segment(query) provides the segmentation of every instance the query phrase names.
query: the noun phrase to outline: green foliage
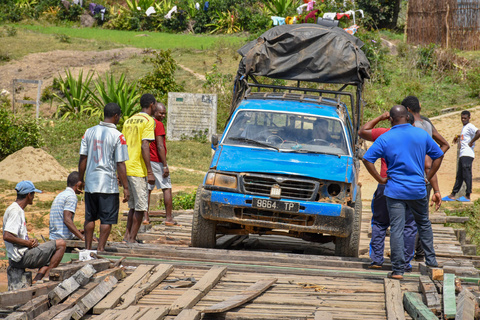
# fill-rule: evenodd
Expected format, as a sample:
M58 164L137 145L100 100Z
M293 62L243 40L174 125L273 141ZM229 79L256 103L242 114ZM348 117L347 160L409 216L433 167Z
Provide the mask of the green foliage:
M78 76L76 79L72 74L69 68L65 70L66 75L64 79L60 74L54 81L58 87L62 95L54 94L54 95L61 103L57 109L56 116L63 119L71 117L78 117L87 111L90 104L91 98L91 91L89 88L94 72L89 71L84 80L83 75L83 70L80 71Z
M183 90L182 86L176 83L175 76L175 71L177 67L175 60L173 59L171 50L153 51L154 58L146 58L146 63L153 63L152 71L139 80L140 91L144 93L152 93L157 99L157 100L166 102L168 92L178 92Z
M71 39L68 35L64 34L57 34L56 33L55 38L59 40L59 42L66 43L71 43Z
M0 136L0 160L2 160L9 155L27 146L39 147L44 144L40 133L40 129L35 119L24 117L15 118L11 113L8 101L2 100L0 107L0 132L3 132Z
M242 30L238 23L238 19L235 12L227 10L227 12L221 12L217 11L216 13L217 17L214 20L214 22L206 25L208 27L212 27L213 29L210 33L220 33L220 32L228 34L236 33Z
M390 80L389 74L385 71L385 64L388 58L389 50L384 46L382 46L382 41L380 35L378 31L367 31L360 29L356 36L365 43L362 49L370 63L371 69L371 75L372 81L387 84L389 84Z
M247 7L242 4L236 4L235 9L238 14L238 19L240 26L243 30L247 31L256 35L260 34L272 27L272 21L270 17L257 8L251 7Z
M0 61L2 61L7 62L11 60L11 58L10 54L2 49L1 51L0 49Z
M67 8L66 8L62 5L57 15L58 20L74 21L78 21L80 20L80 16L82 15L84 10L83 9L80 5L75 4L71 4L68 10Z
M113 102L118 104L122 111L122 117L118 125L121 127L124 121L136 113L140 111L139 103L140 95L137 89L137 85L136 81L128 84L124 75L123 72L117 82L113 74L105 74L105 83L99 77L95 82L96 93L91 92L92 100L92 107L87 108L86 112L103 120L103 111L106 104Z
M469 94L471 96L469 97L480 98L480 66L476 66L468 71L466 75L466 83L469 90Z
M172 201L173 210L184 210L193 209L194 207L195 200L196 194L196 189L189 193L185 192L180 192L177 194L173 196ZM163 199L161 199L159 206L161 210L165 208Z
M435 51L437 47L435 44L431 43L431 44L424 46L419 46L417 50L418 58L418 60L416 66L418 69L425 70L431 70L435 67L436 63L436 55Z
M265 5L268 9L272 15L284 17L288 15L289 13L293 12L296 7L297 7L298 1L299 0L269 0L265 2Z
M217 64L212 65L212 70L205 75L206 81L203 86L206 89L212 92L217 94L217 130L223 130L229 115L230 105L232 98L232 92L233 74L225 74L219 71Z
M451 204L455 206L454 208L445 210L446 214L449 216L458 216L467 217L471 218L465 223L459 224L447 224L447 226L455 228L464 228L467 234L467 238L471 239L471 242L477 246L477 253L480 248L480 233L477 231L480 230L480 199L474 200L472 205L463 205Z
M364 25L369 27L371 29L395 29L397 26L397 22L398 16L400 9L400 4L401 0L358 0L356 2L357 8L361 8L368 14L367 19L364 20Z
M196 141L202 143L207 143L208 141L207 135L209 130L207 129L203 130L192 130L192 132L191 136L187 136L184 134L182 134L181 139L182 141L189 140Z

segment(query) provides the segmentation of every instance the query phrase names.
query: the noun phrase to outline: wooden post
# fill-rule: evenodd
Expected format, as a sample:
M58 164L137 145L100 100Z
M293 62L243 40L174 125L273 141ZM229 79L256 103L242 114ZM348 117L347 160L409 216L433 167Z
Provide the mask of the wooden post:
M439 296L435 286L432 280L427 276L421 276L419 279L419 286L422 293L423 293L424 299L428 308L434 313L441 312L441 300Z
M444 274L443 293L443 297L444 315L445 319L455 319L456 313L456 308L455 285L455 274L446 273Z
M405 320L404 309L402 299L402 294L400 286L400 282L396 280L386 278L384 279L385 301L387 316L387 320Z
M426 320L438 320L438 317L428 309L428 307L422 302L421 295L417 293L411 292L405 292L404 295L403 301L405 308L408 313L413 319Z

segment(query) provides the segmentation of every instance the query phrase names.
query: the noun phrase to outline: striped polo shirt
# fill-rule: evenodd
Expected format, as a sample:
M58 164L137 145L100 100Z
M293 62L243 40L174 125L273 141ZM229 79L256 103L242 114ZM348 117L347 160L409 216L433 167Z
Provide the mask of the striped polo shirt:
M69 211L73 213L72 220L76 211L77 203L77 197L73 189L68 187L56 197L53 202L50 213L49 234L50 240L54 240L61 239L69 240L73 239L74 235L68 229L64 222L64 212L65 210Z

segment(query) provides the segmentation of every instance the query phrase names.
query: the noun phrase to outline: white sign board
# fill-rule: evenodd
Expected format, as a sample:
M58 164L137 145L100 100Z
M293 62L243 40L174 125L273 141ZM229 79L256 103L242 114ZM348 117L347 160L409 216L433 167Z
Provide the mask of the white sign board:
M216 134L217 110L217 94L202 94L182 93L168 92L168 99L167 133L167 139L172 140L179 140L197 135L201 135L206 134L207 138L210 140L212 134Z

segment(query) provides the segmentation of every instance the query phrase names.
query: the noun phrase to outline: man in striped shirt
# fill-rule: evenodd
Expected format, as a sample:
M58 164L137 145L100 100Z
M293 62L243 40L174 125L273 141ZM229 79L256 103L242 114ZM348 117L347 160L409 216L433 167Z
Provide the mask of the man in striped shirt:
M73 221L77 206L78 199L76 195L81 193L79 188L81 184L79 177L79 173L77 171L73 171L67 178L67 188L57 196L53 202L50 212L49 235L50 240L55 240L59 239L70 240L76 237L81 240L84 240L83 231L78 230Z

